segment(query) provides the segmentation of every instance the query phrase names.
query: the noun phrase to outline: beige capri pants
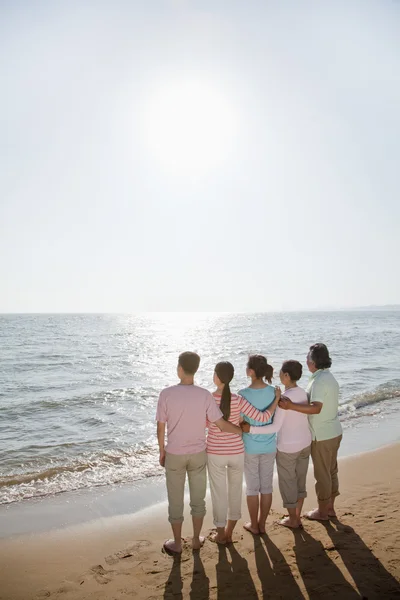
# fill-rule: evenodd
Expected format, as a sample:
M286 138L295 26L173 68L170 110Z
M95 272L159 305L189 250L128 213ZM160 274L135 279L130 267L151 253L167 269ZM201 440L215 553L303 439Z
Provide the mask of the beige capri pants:
M165 462L169 520L171 523L184 521L184 494L186 475L188 476L190 499L191 515L197 517L204 517L206 510L205 500L207 481L207 455L205 451L199 453L179 455L167 453Z
M245 453L244 471L246 484L246 496L254 496L260 494L272 494L273 488L273 475L276 452L271 453L259 454L251 454Z
M307 497L306 486L306 481L310 455L311 451L311 445L296 453L286 453L278 450L276 459L277 461L278 481L284 508L296 508L298 499Z
M338 465L337 460L338 452L342 438L342 435L331 439L320 441L312 441L311 450L314 468L314 475L316 482L315 486L318 502L322 504L328 504L331 500L339 495Z
M210 483L211 496L212 500L214 525L219 528L226 526L227 519L235 521L241 519L241 512L243 481L244 455L243 453L235 455L217 455L209 453L208 456L208 472Z

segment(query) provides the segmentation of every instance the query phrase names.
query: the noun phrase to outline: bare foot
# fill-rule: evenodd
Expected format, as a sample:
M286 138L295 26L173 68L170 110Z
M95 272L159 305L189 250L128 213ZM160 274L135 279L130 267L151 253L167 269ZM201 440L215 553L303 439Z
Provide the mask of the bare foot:
M192 543L192 549L194 550L198 550L203 546L205 541L205 537L201 536L198 538L194 538L193 536Z
M243 528L254 535L258 535L260 532L258 528L254 528L252 527L250 522L248 522L243 525Z
M266 532L266 530L265 523L260 523L259 521L258 526L258 527L260 534L265 534Z
M164 542L163 547L164 551L169 554L181 554L182 552L182 546L175 543L174 539L169 539Z
M208 538L213 542L214 542L218 544L225 545L227 541L225 536L223 537L218 534L219 533L214 533Z
M285 517L278 521L277 522L278 524L282 526L287 527L292 529L296 529L301 527L301 524L297 521L292 521L290 517Z
M312 520L324 521L329 520L328 516L322 515L320 513L319 509L315 509L313 510L308 512L304 515L307 519Z

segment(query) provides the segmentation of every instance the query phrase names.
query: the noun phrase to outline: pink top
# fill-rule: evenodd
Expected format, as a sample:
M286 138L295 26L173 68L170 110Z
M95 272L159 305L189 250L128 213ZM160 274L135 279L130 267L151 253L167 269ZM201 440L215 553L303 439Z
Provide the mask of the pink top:
M298 452L307 447L311 444L311 434L308 422L308 416L291 410L284 410L277 407L275 414L274 419L272 424L261 427L250 426L250 433L265 434L278 433L277 440L277 449L282 452L289 453L293 453ZM286 396L292 400L292 402L300 404L308 404L308 397L306 391L300 387L287 389L282 395Z
M223 417L210 391L195 385L179 384L163 390L160 394L157 408L156 421L167 424L167 444L165 449L168 453L180 455L200 453L206 449L206 437L205 432L207 420L213 423Z
M209 430L207 440L207 453L211 454L226 455L234 455L244 453L244 445L241 436L234 434L221 431L217 426L210 423L208 424ZM241 413L255 420L266 423L271 419L271 414L268 410L264 411L260 411L241 396L236 394L231 394L231 409L229 419L230 422L238 426L240 421ZM213 396L219 408L221 400L221 396L214 393Z

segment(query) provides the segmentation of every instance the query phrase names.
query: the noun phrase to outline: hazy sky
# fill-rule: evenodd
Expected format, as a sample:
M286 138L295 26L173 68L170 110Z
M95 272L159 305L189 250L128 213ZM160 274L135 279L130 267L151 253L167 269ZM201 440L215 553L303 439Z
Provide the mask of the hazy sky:
M177 311L245 311L400 303L399 259L400 255L400 2L393 0L106 0L0 1L0 312Z

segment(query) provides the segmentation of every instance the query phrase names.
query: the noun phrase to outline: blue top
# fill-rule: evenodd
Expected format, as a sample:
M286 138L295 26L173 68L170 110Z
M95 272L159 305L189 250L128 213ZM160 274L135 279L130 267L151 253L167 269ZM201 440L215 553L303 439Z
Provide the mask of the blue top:
M246 454L267 454L276 452L276 434L258 434L243 433L243 440ZM275 387L271 385L267 385L267 387L258 389L246 388L238 393L247 400L251 404L259 410L264 411L272 404L275 398ZM245 421L255 426L262 426L267 424L258 422L253 419L247 417L241 413ZM272 418L269 422L271 424Z

